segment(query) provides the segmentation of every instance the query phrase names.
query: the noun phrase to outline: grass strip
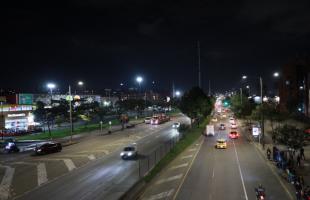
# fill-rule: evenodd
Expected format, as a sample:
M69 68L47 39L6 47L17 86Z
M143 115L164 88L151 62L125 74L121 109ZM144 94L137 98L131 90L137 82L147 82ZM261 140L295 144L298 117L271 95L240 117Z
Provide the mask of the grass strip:
M70 136L70 128L65 128L67 129L55 130L51 130L51 136L46 129L46 132L35 134L21 136L17 136L16 139L21 140L44 140L52 138L54 139L68 137L66 136ZM98 122L97 124L81 125L83 126L74 127L74 130L73 135L79 134L83 134L88 133L95 130L99 130L100 129L100 125ZM119 125L120 123L121 122L117 119L112 119L114 120L111 120L113 125ZM108 128L109 124L108 123L104 123L106 124L103 124L103 129ZM177 111L179 114L179 110L175 111L174 110L173 114L177 115ZM133 120L135 120L135 117L129 117L130 121ZM140 117L136 120L140 120L144 119L144 117Z
M194 127L185 131L184 133L184 137L165 155L163 159L158 162L155 166L144 178L145 181L148 182L150 181L163 169L173 160L188 147L192 144L200 137L202 132L205 128L205 127L209 122L211 117L207 117L200 125L199 127Z
M51 130L51 137L47 130L45 132L36 134L27 135L21 136L17 136L16 139L21 140L42 140L49 139L52 137L53 139L66 137L69 136L70 136L70 128L65 128L67 129L57 130ZM79 134L83 134L88 133L95 130L99 130L101 128L100 125L101 124L91 124L83 126L76 127L74 129L73 135ZM119 120L115 119L111 121L113 125L117 125L120 124ZM107 128L110 125L107 123L102 125L103 129Z

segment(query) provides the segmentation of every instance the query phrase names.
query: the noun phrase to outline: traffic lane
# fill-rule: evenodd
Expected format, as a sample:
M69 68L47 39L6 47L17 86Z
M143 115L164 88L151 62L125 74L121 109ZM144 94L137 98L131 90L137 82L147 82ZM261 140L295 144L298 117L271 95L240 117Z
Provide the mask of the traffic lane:
M232 141L228 141L228 149L215 149L216 140L223 137L227 137L227 130L221 131L214 137L206 137L204 142L196 158L190 171L185 179L184 183L181 187L177 195L177 199L183 200L192 199L194 200L199 199L207 200L218 199L233 199L239 200L244 198L240 176L238 171L238 167L237 162L235 158L235 153L233 148Z
M21 197L20 199L35 199L37 198L56 199L115 199L129 189L138 179L138 166L137 161L122 161L119 155L120 151L116 151L105 159L99 159L95 162L78 169L69 174L39 188ZM171 126L167 126L166 131L162 131L160 134L165 136L167 134L167 130L171 129ZM155 144L161 141L160 139L151 141L150 145ZM144 151L144 148L148 148L148 145L142 145L138 148ZM76 186L78 187L72 187L72 185Z
M242 137L235 141L236 148L238 153L241 166L243 171L244 179L249 197L255 197L255 187L256 189L260 183L265 187L266 191L267 198L277 200L279 199L284 200L289 200L290 198L276 176L267 164L267 161L263 159L259 153L255 148L254 145L247 141L246 137L242 133Z
M80 168L75 170L68 174L59 178L22 196L17 199L43 199L47 200L58 199L62 200L69 199L108 199L109 194L114 196L111 199L130 188L130 187L137 179L137 166L136 161L125 161L119 158L119 152L115 152L104 159L99 159ZM114 195L110 192L114 188ZM118 187L120 191L116 192Z

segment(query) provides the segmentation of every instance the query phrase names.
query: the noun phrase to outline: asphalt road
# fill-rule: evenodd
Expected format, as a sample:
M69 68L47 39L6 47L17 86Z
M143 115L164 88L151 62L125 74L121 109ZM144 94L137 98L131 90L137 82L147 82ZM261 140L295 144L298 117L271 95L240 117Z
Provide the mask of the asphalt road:
M179 188L175 196L179 200L227 200L256 199L254 188L261 184L266 188L266 198L272 200L289 200L290 198L281 184L279 180L266 162L255 148L242 133L240 139L228 139L228 133L230 130L228 120L224 120L226 127L226 131L218 131L218 129L220 122L215 123L216 125L216 132L219 132L213 137L206 137L189 172L185 178L183 183ZM228 142L228 148L223 150L214 148L217 138L226 138Z
M139 169L138 160L122 160L119 155L120 151L126 144L137 143L139 153L143 156L147 155L164 143L178 136L178 132L172 128L172 121L161 125L153 126L144 124L122 132L108 136L96 136L90 137L79 143L65 148L59 153L42 156L30 156L27 154L16 156L16 159L12 158L0 163L0 177L2 177L2 184L0 188L1 192L0 199L9 199L14 198L26 200L41 199L55 199L59 200L72 199L117 199L137 181L139 176L138 169ZM180 121L188 122L187 118L182 117L175 120Z

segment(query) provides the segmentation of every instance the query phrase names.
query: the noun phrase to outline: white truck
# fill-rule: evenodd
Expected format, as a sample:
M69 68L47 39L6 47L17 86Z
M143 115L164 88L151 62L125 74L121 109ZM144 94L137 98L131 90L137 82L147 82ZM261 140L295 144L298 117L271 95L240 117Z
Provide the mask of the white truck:
M207 125L206 128L206 133L205 131L206 136L210 136L208 135L213 136L215 135L215 132L214 125Z

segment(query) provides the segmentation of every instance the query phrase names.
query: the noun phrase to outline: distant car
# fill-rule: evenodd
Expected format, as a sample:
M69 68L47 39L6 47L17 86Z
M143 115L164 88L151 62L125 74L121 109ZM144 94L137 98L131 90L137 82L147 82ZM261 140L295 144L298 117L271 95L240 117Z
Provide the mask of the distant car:
M153 118L150 117L146 117L144 120L145 125L146 124L150 124L151 123L151 119Z
M215 148L216 147L218 149L226 149L227 147L227 143L225 139L218 139L216 142Z
M219 120L215 117L213 117L212 120L213 122L217 122Z
M226 129L225 124L220 124L219 130L220 129L221 130L225 130Z
M229 123L233 124L234 122L235 124L235 119L231 117L229 120Z
M225 118L228 116L225 114L223 114L222 117Z
M234 131L231 131L229 135L229 138L233 139L237 139L239 136L238 132Z
M236 129L237 128L237 124L236 123L232 123L231 125L231 129Z
M40 155L59 152L62 150L62 146L61 143L49 142L47 143L45 143L39 146L34 149L36 155Z
M138 152L136 147L134 146L126 146L128 147L124 147L123 151L120 154L121 158L125 160L126 159L136 158L138 156Z
M180 122L176 122L174 123L173 123L172 127L176 129L178 129L180 126Z

